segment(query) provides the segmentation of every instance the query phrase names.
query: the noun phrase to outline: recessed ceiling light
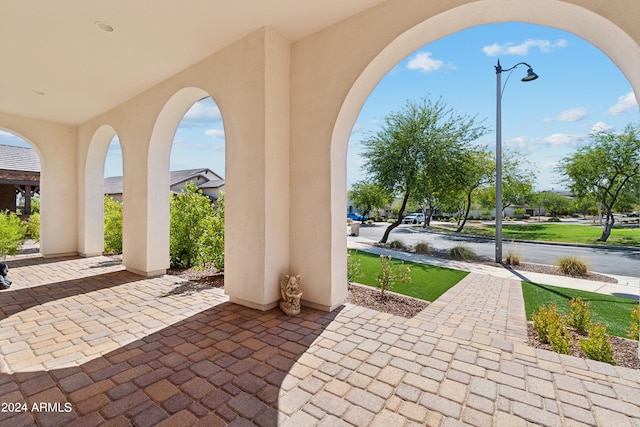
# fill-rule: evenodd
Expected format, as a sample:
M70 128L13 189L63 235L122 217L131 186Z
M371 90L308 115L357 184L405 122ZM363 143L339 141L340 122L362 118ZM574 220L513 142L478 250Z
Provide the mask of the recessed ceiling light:
M107 32L109 32L109 33L114 31L114 27L107 23L103 21L96 21L95 24L100 30Z
M32 94L36 95L41 96L45 95L45 93L41 91L36 90L32 90Z

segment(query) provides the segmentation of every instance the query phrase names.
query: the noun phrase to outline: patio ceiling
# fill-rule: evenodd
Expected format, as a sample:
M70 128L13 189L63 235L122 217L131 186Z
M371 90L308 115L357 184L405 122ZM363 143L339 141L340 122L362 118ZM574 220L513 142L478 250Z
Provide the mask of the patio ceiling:
M92 1L80 0L5 0L0 6L0 112L69 124L79 124L114 107L261 27L271 27L292 42L300 39L384 1L382 0L191 0L187 2L172 0L135 1L127 0ZM96 22L106 22L115 30L109 33L99 28Z

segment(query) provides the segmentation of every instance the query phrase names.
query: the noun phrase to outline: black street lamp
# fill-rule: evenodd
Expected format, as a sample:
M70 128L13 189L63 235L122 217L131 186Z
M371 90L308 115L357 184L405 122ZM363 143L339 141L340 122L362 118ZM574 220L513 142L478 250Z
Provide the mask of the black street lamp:
M499 60L495 67L497 80L496 125L496 212L495 259L496 263L502 263L502 179L502 141L501 118L501 100L504 89L501 83L501 73L513 70L520 65L524 65L528 66L527 75L520 80L526 82L537 79L538 75L534 73L531 66L525 62L521 62L508 69L502 69ZM504 84L508 81L510 74Z

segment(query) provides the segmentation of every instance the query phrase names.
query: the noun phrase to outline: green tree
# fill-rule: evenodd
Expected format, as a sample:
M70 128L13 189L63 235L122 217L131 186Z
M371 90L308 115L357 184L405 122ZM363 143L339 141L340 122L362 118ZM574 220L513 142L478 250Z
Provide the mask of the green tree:
M578 149L575 153L562 159L558 168L572 191L580 197L590 194L600 203L605 210L606 216L602 234L598 241L606 241L609 237L615 221L613 214L615 206L622 192L638 182L640 171L640 127L628 124L623 133L618 133L602 131L591 135L592 141L587 145Z
M513 205L520 206L526 205L530 203L534 200L534 193L533 189L536 179L536 175L530 163L519 152L509 152L505 151L503 154L503 181L502 206L500 214L503 214L505 208ZM495 208L496 201L495 172L494 166L492 185L483 188L478 196L478 201L481 206L487 208Z
M20 247L24 242L25 238L25 230L19 217L14 213L8 211L0 212L0 256L3 260L8 255L15 255L19 253Z
M388 192L378 185L372 182L363 181L359 181L354 183L350 192L349 193L349 197L353 205L360 210L361 210L363 218L368 215L373 209L385 207L389 202L391 198Z
M104 252L107 254L121 254L123 245L122 240L122 220L123 216L122 211L122 203L108 196L104 196Z
M460 157L457 167L458 173L455 181L460 189L460 193L464 194L464 201L462 205L462 212L456 232L462 232L468 218L472 203L472 196L475 191L485 185L495 181L495 165L493 156L485 149L477 148L472 150L468 150L464 155Z
M456 114L440 100L433 102L424 98L421 102L408 101L402 109L387 116L381 130L363 142L364 170L370 174L370 179L391 194L399 194L402 200L397 220L388 226L379 243L386 243L390 232L401 223L407 204L412 196L414 200L422 199L436 187L435 179L447 168L444 160L455 154L456 150L486 133L486 128L476 124L475 118Z
M534 194L533 199L537 205L547 211L550 216L557 216L569 213L572 208L572 201L565 196L551 191L542 191Z

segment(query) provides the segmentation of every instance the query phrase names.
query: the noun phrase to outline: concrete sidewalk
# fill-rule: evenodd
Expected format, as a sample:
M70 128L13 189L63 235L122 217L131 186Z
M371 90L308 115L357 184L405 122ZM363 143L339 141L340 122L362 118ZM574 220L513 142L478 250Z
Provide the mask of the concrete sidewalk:
M640 291L640 268L639 277L619 276L607 275L618 280L617 284L605 282L588 280L571 277L521 271L485 264L451 260L431 256L392 250L373 245L377 242L365 238L348 236L348 248L360 250L376 254L390 255L399 259L416 262L490 275L496 277L524 280L534 283L570 288L612 295L639 299Z
M520 281L474 271L415 317L409 320L347 303L330 314L303 307L300 316L287 317L278 309L262 312L229 303L221 288L191 291L181 279L171 276L144 278L124 271L121 263L105 257L86 258L38 258L9 260L14 286L0 294L0 425L5 426L215 426L462 426L640 426L640 371L558 354L528 346Z

